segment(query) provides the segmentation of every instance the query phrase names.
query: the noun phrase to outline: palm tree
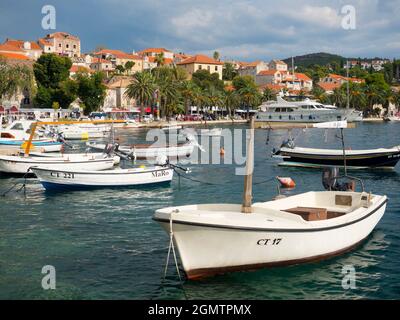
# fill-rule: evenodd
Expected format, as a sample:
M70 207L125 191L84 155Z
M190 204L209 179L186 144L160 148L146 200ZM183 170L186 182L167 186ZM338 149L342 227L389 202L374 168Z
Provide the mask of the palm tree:
M311 92L311 93L315 99L322 103L328 102L327 101L328 99L325 92L322 88L318 86L314 86L314 87Z
M218 51L216 51L213 53L213 57L215 60L219 60L220 55Z
M232 81L235 76L237 76L237 72L235 69L233 64L228 62L225 62L223 68L223 80Z
M195 93L196 85L191 81L184 81L179 85L180 92L184 101L184 105L185 115L189 115L189 105L194 101L195 97Z
M258 91L257 87L254 85L249 84L244 86L238 91L238 93L241 98L241 100L244 104L248 111L255 106L260 104L261 96L261 95ZM249 113L249 112L247 112L246 116L248 119Z
M276 100L276 95L272 89L267 87L266 86L263 92L263 96L262 97L263 101L267 101Z
M207 98L203 90L199 86L195 86L193 90L193 100L196 105L197 109L198 114L199 112L206 104L208 99Z
M229 113L230 117L234 118L233 117L235 108L239 106L240 103L239 98L239 97L236 91L225 90L224 93L223 98L223 102Z
M155 62L157 63L157 67L163 66L164 64L164 53L162 52L158 54L155 57Z
M152 74L148 72L144 71L145 72L138 72L133 75L131 83L129 84L125 93L126 96L132 99L136 99L139 103L141 108L140 117L143 118L145 104L150 103L153 98L156 87L154 78Z
M346 97L342 89L340 88L336 88L333 90L333 94L331 96L331 103L339 107L344 107L345 105Z
M367 100L365 95L361 86L354 84L353 83L350 87L349 98L350 104L352 108L357 109L364 109L367 105ZM372 110L367 110L370 111Z
M160 105L161 117L163 117L170 114L169 113L168 105L171 104L175 103L178 99L179 95L178 94L178 87L176 82L172 81L172 79L168 77L164 79L157 83L160 101Z
M186 81L188 77L188 73L187 72L184 68L177 66L174 63L171 69L172 73L172 75L174 80L180 82Z

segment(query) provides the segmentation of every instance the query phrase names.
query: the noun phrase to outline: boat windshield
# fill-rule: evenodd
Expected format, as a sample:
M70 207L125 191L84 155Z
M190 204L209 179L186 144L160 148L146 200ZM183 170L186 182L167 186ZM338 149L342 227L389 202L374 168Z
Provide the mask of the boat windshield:
M11 130L24 130L24 128L22 124L23 123L17 123L13 125L10 129Z

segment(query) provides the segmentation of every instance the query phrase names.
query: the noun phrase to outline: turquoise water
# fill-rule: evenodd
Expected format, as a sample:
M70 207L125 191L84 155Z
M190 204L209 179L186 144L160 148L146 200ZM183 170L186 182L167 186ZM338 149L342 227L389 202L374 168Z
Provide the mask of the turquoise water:
M161 283L168 247L168 236L151 218L156 209L167 206L197 203L228 202L241 203L243 183L241 176L235 176L234 165L192 165L191 178L212 183L204 184L184 179L179 184L176 176L170 187L139 189L124 189L81 191L52 194L46 193L36 179L28 179L26 198L21 192L14 191L0 199L0 299L184 299L186 295L190 299L350 299L370 298L400 299L400 256L399 217L400 199L398 194L400 183L399 167L394 171L368 171L352 172L357 176L364 178L367 190L388 195L389 201L386 213L371 236L357 249L340 257L318 263L289 267L228 274L199 281L186 281L181 288L174 266L171 262L166 282ZM266 130L256 130L254 183L279 175L292 177L298 183L294 190L284 192L289 195L322 188L320 171L278 167L270 155L272 148L278 146L287 135L287 131L274 131L270 137L270 143L266 144ZM368 148L387 147L400 144L400 124L380 124L360 124L356 129L346 130L347 145L353 148ZM297 138L298 146L339 147L340 143L334 136L334 132L330 132L326 141L323 130L314 129L303 132ZM42 277L41 270L44 265L53 265L56 269L56 290L43 290L41 286ZM275 182L254 186L254 201L267 201L277 194ZM346 290L342 289L343 265L354 265L356 272L356 289ZM121 131L121 142L144 140L147 132L143 130ZM4 191L12 184L23 179L3 176L0 180L0 192Z

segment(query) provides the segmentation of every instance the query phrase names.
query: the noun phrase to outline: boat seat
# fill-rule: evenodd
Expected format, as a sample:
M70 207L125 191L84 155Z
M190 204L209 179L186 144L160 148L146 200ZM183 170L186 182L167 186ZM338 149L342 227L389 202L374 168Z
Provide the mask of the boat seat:
M341 210L337 208L327 208L307 207L294 207L296 208L292 208L284 210L285 211L294 214L300 215L304 220L309 221L314 221L325 220L335 218L342 216L346 214L348 210Z
M287 209L284 211L294 214L300 215L304 220L309 221L313 221L326 220L328 216L328 212L326 208L305 207L296 207L294 208Z

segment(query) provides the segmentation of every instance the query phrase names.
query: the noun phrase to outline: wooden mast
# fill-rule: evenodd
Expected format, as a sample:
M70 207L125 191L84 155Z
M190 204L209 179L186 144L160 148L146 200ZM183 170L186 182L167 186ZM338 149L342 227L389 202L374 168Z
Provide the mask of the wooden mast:
M249 134L247 138L247 145L246 174L244 180L244 188L242 208L241 212L247 214L252 212L252 181L254 165L254 119L252 116L250 119L250 130Z

